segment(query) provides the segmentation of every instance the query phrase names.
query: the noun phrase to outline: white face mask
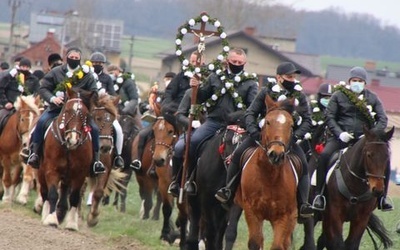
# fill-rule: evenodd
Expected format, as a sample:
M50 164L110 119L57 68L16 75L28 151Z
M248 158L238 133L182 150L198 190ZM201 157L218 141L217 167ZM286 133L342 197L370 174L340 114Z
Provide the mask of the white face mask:
M365 83L363 82L354 81L350 81L350 88L353 92L358 94L362 92L364 89Z
M330 99L328 98L321 98L320 100L320 104L325 107L327 107Z

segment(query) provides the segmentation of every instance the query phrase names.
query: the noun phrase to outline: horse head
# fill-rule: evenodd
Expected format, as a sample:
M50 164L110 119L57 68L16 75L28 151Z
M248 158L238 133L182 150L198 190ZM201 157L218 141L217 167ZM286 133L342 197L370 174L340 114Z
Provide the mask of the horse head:
M100 148L100 152L103 154L111 153L113 149L114 145L113 128L113 122L117 119L118 115L118 103L121 97L115 97L108 95L103 95L99 97L98 105L91 112L93 119L99 128Z
M153 159L156 166L163 166L167 164L167 161L172 154L174 145L177 140L178 135L178 131L176 127L173 119L167 115L166 117L158 117L152 128L155 140L155 143L153 151Z
M73 150L83 144L91 130L90 126L88 123L90 112L89 108L94 104L97 97L94 91L88 95L86 95L87 92L76 91L72 89L67 89L67 100L64 105L58 117L56 122L62 142L68 150Z
M265 101L266 106L268 111L265 117L264 125L262 129L262 144L265 150L269 160L271 164L276 165L280 165L284 162L286 153L287 153L292 136L292 130L294 123L292 115L294 108L294 99L289 99L282 101L276 102L267 94Z
M17 112L18 116L17 132L20 139L23 147L27 147L29 140L29 131L35 118L39 116L40 114L39 106L40 102L40 97L38 96L34 97L32 94L28 96L19 96L14 104L14 106Z
M384 130L374 129L369 130L364 127L364 138L360 140L364 140L364 146L362 149L362 165L364 166L365 174L370 190L374 195L379 196L383 193L384 187L385 171L388 165L388 161L390 160L390 152L389 141L392 137L394 132L394 126L389 131L385 132ZM358 157L354 157L354 159L358 159Z

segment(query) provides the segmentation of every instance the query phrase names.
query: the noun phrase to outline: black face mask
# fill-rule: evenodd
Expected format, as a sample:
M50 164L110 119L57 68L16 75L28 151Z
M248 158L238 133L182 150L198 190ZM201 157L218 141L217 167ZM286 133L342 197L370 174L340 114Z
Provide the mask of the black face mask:
M98 74L102 72L103 68L103 66L101 65L93 65L94 71L97 75Z
M242 72L244 68L244 64L242 65L234 65L228 62L229 68L230 70L233 74L237 74L241 72L241 70Z
M292 92L294 90L295 82L284 80L282 83L282 85L287 91Z
M80 60L78 60L67 58L67 63L70 68L73 69L77 68L80 64Z
M25 77L29 76L31 74L29 70L19 70L19 72L25 75Z

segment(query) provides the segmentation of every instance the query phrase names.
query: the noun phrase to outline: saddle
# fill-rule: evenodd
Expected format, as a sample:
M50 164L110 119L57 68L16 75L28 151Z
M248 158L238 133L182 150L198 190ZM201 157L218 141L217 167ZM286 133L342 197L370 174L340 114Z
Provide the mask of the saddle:
M15 113L17 111L14 109L9 110L4 108L3 108L1 109L0 110L0 134L1 134L4 128L7 123L7 122L11 115Z

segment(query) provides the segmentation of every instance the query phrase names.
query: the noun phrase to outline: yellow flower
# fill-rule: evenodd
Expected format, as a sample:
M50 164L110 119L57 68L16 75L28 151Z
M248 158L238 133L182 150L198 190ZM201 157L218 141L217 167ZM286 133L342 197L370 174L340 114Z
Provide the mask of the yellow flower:
M83 71L80 71L76 73L76 74L78 78L78 79L82 79L84 75Z
M68 83L67 81L66 86L68 89L72 88L72 85L69 81Z
M90 67L92 67L92 62L88 60L84 63Z

